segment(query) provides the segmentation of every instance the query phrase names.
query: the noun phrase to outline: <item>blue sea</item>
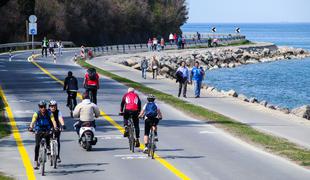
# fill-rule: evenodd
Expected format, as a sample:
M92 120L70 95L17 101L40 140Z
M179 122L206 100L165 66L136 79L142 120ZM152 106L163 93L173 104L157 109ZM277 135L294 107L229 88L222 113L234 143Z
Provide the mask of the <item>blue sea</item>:
M310 104L310 58L302 60L287 60L268 63L265 63L246 65L231 69L226 68L206 72L206 83L222 90L227 90L232 89L249 97L255 97L261 100L265 100L271 103L282 107L295 108L306 104ZM277 24L185 24L182 28L183 32L191 32L210 33L212 27L216 27L218 33L233 33L238 26L241 30L241 34L246 35L247 39L252 41L267 42L272 42L277 45L288 46L310 50L310 23L302 23L296 24L292 23L286 24Z

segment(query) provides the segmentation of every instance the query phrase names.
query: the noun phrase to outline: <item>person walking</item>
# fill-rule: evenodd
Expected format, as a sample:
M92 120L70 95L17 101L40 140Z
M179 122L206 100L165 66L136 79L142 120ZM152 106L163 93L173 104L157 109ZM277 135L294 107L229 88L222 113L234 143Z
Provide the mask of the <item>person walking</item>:
M151 63L153 78L153 79L157 79L159 64L159 62L156 58L156 56L153 56L153 59Z
M200 97L200 93L203 77L205 73L204 72L203 68L201 67L199 67L199 63L200 62L196 61L194 66L192 70L191 71L191 82L195 83L194 84L194 88L195 98L199 98Z
M164 50L165 45L165 41L164 38L161 38L160 44L161 48L161 50Z
M47 51L48 45L48 41L45 36L44 39L42 41L42 57L44 57L44 54L46 58L47 56Z
M154 37L153 40L153 49L152 47L153 51L155 51L157 50L157 47L158 41L156 37Z
M58 54L60 57L62 55L62 51L63 45L61 41L60 40L57 42Z
M189 71L187 67L186 68L186 64L184 60L183 62L182 60L181 65L177 70L176 73L177 80L179 83L179 90L178 97L180 97L182 90L183 88L183 97L186 98L187 85L189 78Z
M170 45L172 45L174 41L174 37L172 33L170 33L169 37Z
M149 38L147 44L148 50L151 51L152 51L152 42L151 38Z
M147 59L144 58L141 63L142 78L146 79L146 74L148 67L148 63Z

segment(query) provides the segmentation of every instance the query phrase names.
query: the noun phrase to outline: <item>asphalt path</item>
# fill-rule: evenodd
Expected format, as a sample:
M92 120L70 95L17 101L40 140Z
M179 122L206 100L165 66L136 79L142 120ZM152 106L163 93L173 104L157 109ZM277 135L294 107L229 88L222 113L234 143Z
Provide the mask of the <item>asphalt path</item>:
M119 130L102 117L97 120L96 136L100 139L91 152L87 152L81 148L77 142L77 136L72 127L74 120L70 117L66 102L66 93L62 91L61 84L53 79L32 63L26 60L30 53L16 54L10 63L7 54L0 55L0 84L3 89L14 116L24 146L31 161L33 161L34 153L34 135L26 131L34 111L38 111L37 104L41 99L54 99L59 103L59 108L63 113L68 129L61 134L61 152L62 162L57 169L47 168L46 176L42 178L38 171L33 171L37 179L179 179L176 172L175 167L182 174L191 179L310 179L309 171L286 160L259 150L231 136L207 123L192 118L170 106L157 101L165 117L159 124L159 140L157 153L166 163L156 160L152 160L140 151L133 153L129 152L127 139L123 138ZM127 87L106 77L100 77L101 88L98 92L98 104L100 108L104 112L117 123L122 125L122 118L118 116L119 106L122 95L127 91ZM14 138L11 136L0 140L0 170L19 179L27 179L26 172L22 159L18 151ZM56 60L58 62L54 64L51 57L45 58L37 58L36 62L60 80L64 79L69 69L79 79L80 92L83 92L82 83L85 70L71 62L75 52L71 50ZM141 138L144 132L144 124L140 121ZM144 105L146 96L139 93Z

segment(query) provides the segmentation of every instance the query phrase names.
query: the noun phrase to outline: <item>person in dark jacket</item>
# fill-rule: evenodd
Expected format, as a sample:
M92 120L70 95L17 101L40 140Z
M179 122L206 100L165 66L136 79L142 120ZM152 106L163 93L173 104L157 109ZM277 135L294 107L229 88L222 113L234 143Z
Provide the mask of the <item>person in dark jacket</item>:
M77 94L78 86L78 82L76 78L74 77L72 72L70 70L68 73L68 76L65 78L63 90L65 91L66 90L68 95L67 100L67 106L69 106L70 100L70 94L72 94L72 96L74 103L74 108L77 104L76 98Z
M141 63L142 78L146 79L146 74L148 67L148 63L147 59L143 59Z

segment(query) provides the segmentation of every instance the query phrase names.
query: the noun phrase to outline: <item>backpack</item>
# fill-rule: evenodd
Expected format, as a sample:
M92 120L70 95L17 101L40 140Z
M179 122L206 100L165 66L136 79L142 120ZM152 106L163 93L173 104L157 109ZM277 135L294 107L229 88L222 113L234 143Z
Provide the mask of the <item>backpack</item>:
M46 131L51 129L52 127L52 122L50 118L51 114L48 110L44 116L41 115L40 111L38 111L37 114L38 114L37 119L35 125L36 132L37 131Z
M153 118L157 117L157 107L155 103L153 102L148 102L145 109L145 116L148 118Z
M89 79L93 81L96 80L97 76L96 75L96 69L92 68L89 68L87 71L89 78Z

